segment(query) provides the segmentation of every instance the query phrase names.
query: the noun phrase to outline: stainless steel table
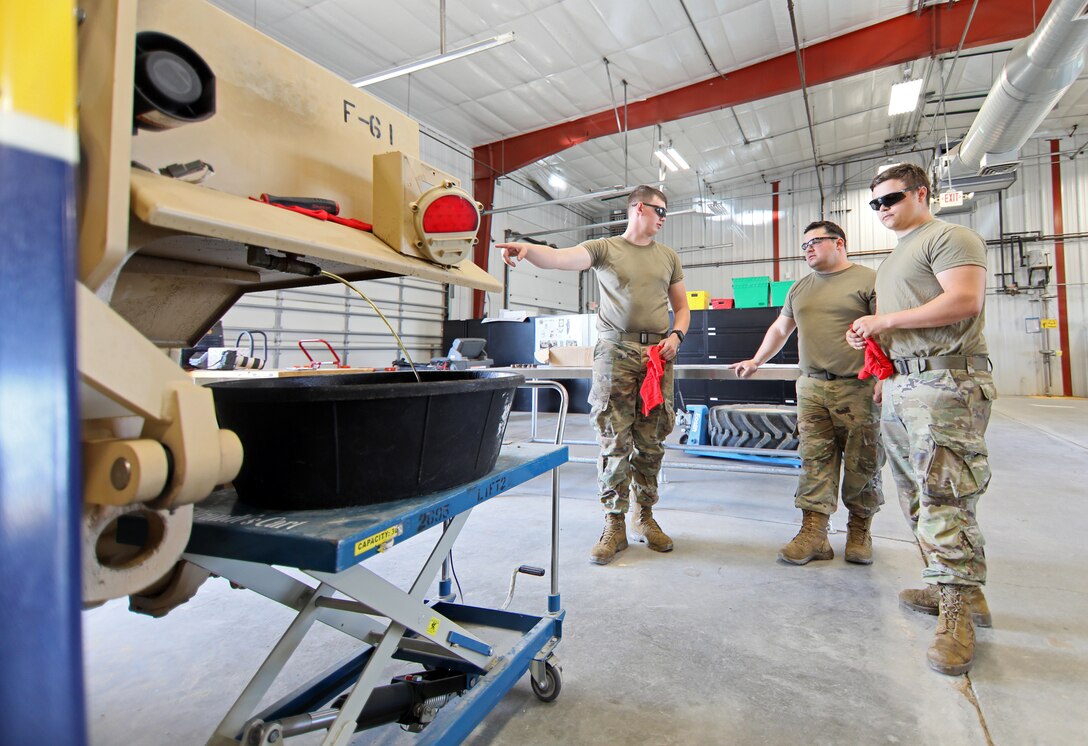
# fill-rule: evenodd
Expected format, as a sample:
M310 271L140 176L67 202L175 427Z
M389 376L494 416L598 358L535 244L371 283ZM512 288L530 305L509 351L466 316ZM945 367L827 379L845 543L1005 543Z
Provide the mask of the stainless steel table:
M674 377L678 379L755 381L780 380L797 380L802 374L797 365L769 364L760 367L749 377L741 378L727 365L721 364L691 365L674 365ZM797 466L789 465L763 464L748 462L717 461L710 463L703 461L667 461L662 464L662 469L681 469L775 474L797 476ZM592 368L584 366L536 366L532 367L506 367L489 369L521 373L528 380L553 381L592 378ZM719 453L734 453L781 457L797 457L799 452L770 449L739 448L700 445L698 450L708 454ZM539 440L537 436L539 408L537 392L534 388L532 395L530 439L535 442L551 442ZM597 445L595 441L565 439L563 443L567 445ZM596 463L597 458L569 458L570 463ZM692 447L679 444L665 444L666 449L686 451Z

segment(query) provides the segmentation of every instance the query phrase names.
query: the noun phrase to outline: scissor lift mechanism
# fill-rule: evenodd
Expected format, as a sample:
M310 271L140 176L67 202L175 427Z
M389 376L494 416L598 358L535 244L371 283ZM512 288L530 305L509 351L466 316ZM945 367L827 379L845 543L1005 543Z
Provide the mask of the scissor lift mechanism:
M554 444L524 443L503 446L494 470L484 478L451 490L388 503L332 510L279 513L254 509L239 502L231 489L214 493L195 510L193 532L184 559L297 611L297 615L215 731L209 744L273 744L293 735L327 729L323 744L348 744L360 722L391 723L406 715L417 735L411 743L460 743L528 670L535 694L545 702L555 698L562 683L553 650L561 638L564 615L558 591L558 467L568 460L567 448L561 445L566 409L565 391L554 381L533 381L526 386L555 388L563 400ZM547 614L539 616L453 603L446 560L473 507L551 469L552 473L552 575ZM361 641L364 650L258 713L256 708L315 622L325 623ZM408 591L401 590L364 566L364 560L438 524L443 531ZM423 670L388 684L387 669L393 659L422 664ZM297 568L316 580L316 588L277 568ZM502 648L489 640L489 634L509 640L511 632L518 635L513 646ZM426 594L441 571L438 599L428 601ZM389 727L371 733L388 739L400 734ZM406 698L410 712L402 712Z

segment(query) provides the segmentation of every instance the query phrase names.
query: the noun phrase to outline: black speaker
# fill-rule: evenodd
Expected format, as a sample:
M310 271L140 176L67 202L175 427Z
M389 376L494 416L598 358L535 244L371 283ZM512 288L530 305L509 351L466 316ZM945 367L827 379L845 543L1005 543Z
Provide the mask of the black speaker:
M144 31L136 35L133 115L135 128L159 131L210 118L216 111L215 90L215 77L211 69L194 50L174 37L156 32Z

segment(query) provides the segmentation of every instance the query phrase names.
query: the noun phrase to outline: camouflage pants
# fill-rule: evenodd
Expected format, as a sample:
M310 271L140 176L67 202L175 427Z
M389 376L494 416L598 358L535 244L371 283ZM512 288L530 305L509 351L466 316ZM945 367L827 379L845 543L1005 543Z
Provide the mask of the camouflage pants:
M826 380L803 376L797 381L798 425L802 469L796 493L795 506L800 509L830 515L836 510L842 468L841 491L842 502L852 514L867 518L877 513L884 501L880 474L885 458L880 436L880 410L873 400L875 380L842 379Z
M908 375L897 375L885 380L882 432L902 506L928 563L922 577L927 583L981 585L986 581L984 540L976 519L977 499L985 492L991 475L984 436L996 392L989 372L937 370Z
M643 416L640 392L646 373L647 349L639 344L600 340L594 350L593 379L589 400L592 420L600 447L598 467L598 483L601 503L607 513L626 513L631 498L642 505L654 505L658 499L658 474L665 450L664 441L675 425L675 414L673 407L673 364L667 363L662 380L662 390L665 401Z

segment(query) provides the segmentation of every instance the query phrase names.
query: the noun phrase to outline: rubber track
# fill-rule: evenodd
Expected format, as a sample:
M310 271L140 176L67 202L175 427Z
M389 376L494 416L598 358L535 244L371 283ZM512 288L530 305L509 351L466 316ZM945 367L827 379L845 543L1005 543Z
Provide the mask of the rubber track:
M796 407L788 406L750 405L722 405L710 408L708 428L711 443L716 446L758 448L795 451L798 447Z

